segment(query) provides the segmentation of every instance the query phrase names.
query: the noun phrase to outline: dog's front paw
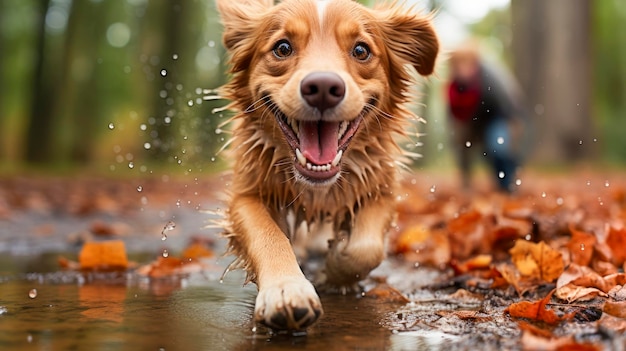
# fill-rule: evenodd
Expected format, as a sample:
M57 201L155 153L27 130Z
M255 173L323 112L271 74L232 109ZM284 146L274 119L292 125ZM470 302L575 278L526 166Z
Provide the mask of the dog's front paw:
M315 323L323 313L320 300L312 284L304 278L285 280L260 289L259 293L256 300L255 313L255 320L271 328L279 330L289 330L294 331L303 330Z

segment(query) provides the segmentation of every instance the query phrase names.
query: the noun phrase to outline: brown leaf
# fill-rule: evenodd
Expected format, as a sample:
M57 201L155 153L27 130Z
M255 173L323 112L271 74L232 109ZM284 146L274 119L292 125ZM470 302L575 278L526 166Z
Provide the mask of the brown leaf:
M153 278L160 278L183 275L201 271L203 267L198 261L191 259L182 259L170 256L168 257L160 257L155 261L149 264L143 266L137 269L137 273L143 275Z
M603 312L611 315L617 317L626 319L626 301L618 301L614 302L610 301L608 301L604 304L603 308Z
M452 261L451 265L457 275L461 275L474 270L489 269L491 264L493 260L492 256L484 254L485 255L478 255L471 258L462 262Z
M626 282L626 274L622 273L613 274L602 277L596 272L590 268L585 266L579 266L575 264L571 264L568 268L557 281L556 296L561 299L566 300L570 303L574 301L585 301L595 298L596 296L607 297L610 292L618 286L623 286Z
M620 266L626 262L626 228L617 229L613 227L610 227L606 241L612 252L612 261L616 266Z
M93 242L89 242L85 243L79 254L79 258L80 268L84 270L109 271L122 270L126 270L129 265L126 254L124 242L119 240L111 240L113 241Z
M193 242L188 246L186 247L182 253L182 257L185 259L196 259L213 257L214 255L213 251L202 242Z
M551 248L543 242L535 243L529 242L525 240L517 240L514 247L509 251L511 255L512 260L516 267L522 275L534 278L538 278L547 282L552 282L560 276L564 269L564 265L561 253Z
M577 265L586 266L590 264L593 254L594 250L593 249L596 243L596 237L593 235L582 231L576 230L571 224L569 229L572 236L571 239L567 245L571 257L571 261Z
M510 316L518 318L525 318L546 323L552 325L557 324L565 320L569 320L574 317L574 313L569 313L559 317L554 311L546 308L546 306L549 302L554 292L554 290L541 300L533 302L525 301L514 303L505 309L505 313L509 313Z
M386 283L382 283L377 285L373 288L366 292L364 295L366 297L372 298L392 303L399 303L404 304L409 302L410 300L406 297L399 291Z
M411 262L419 262L420 264L431 265L437 267L447 264L450 260L450 245L448 237L444 231L440 230L428 230L422 225L417 224L409 227L402 232L397 240L396 252L404 255L405 259Z

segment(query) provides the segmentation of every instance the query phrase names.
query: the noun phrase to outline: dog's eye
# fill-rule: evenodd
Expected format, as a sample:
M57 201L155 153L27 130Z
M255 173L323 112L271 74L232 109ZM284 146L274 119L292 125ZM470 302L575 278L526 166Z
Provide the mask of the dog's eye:
M358 60L361 61L365 61L370 58L371 54L371 53L370 49L368 45L364 43L357 43L353 49L352 52L352 56Z
M278 58L285 58L291 55L293 51L292 47L289 41L283 39L283 40L278 41L275 45L273 49L273 54Z

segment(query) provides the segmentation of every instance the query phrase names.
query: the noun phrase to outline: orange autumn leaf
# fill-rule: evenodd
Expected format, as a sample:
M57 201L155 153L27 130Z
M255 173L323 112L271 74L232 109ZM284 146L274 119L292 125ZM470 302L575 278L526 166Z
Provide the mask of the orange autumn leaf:
M419 225L415 225L409 227L403 231L397 239L396 250L399 253L404 253L415 250L415 246L426 241L430 236L430 232L423 226Z
M542 241L538 243L534 243L523 240L517 240L514 247L509 250L513 262L521 274L528 277L541 279L547 282L552 282L560 276L564 269L564 265L561 253L551 248Z
M603 312L611 315L617 317L626 319L626 301L608 301L604 304L603 308Z
M213 251L208 248L207 246L200 242L194 242L190 244L190 245L186 247L182 253L182 257L188 259L196 259L213 257Z
M168 257L160 257L155 261L149 264L143 266L137 269L137 273L143 275L153 278L160 278L184 275L201 271L203 267L198 261L191 259L182 259L170 256Z
M111 240L113 241L93 242L89 242L85 243L79 254L79 259L80 269L87 270L107 271L122 270L127 269L129 264L127 258L124 242L119 240Z
M396 252L403 254L406 260L428 265L438 266L447 264L450 260L450 245L448 236L443 230L428 230L422 225L413 225L404 230L397 239Z
M593 254L593 249L596 243L596 237L593 235L576 229L570 224L569 230L571 234L571 238L567 246L571 256L571 261L577 265L586 266L590 264Z
M366 292L363 296L376 299L386 302L393 303L398 303L405 304L411 301L406 297L399 291L386 283L382 283L377 285L373 288Z
M595 298L596 296L607 297L609 292L618 286L623 286L626 282L626 274L622 273L608 275L603 277L589 267L571 264L565 272L561 275L557 281L556 292L556 296L571 303L575 301L585 301Z
M613 227L610 227L606 241L612 252L612 261L616 266L620 266L626 262L626 228L617 229Z
M452 261L451 265L457 275L464 274L470 271L475 270L486 269L490 268L493 259L491 255L482 254L484 255L478 255L471 258L462 262Z
M569 320L574 317L574 313L569 313L562 316L557 315L553 310L546 309L546 305L549 303L554 291L553 289L547 296L540 300L535 302L525 301L514 303L505 309L505 313L508 313L511 317L522 318L543 322L552 325L557 324L565 320Z
M480 220L481 220L483 216L479 211L475 210L471 210L462 214L455 218L449 221L448 225L448 229L453 232L467 231L470 228L478 224Z

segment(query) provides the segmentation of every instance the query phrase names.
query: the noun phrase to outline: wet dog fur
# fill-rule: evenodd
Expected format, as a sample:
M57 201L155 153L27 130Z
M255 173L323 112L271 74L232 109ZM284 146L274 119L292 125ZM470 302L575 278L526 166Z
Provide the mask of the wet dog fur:
M256 283L258 290L255 307L255 320L277 330L303 330L315 323L323 313L319 297L312 283L305 277L298 263L308 251L325 251L325 263L316 279L317 286L351 288L380 264L385 255L385 235L394 217L395 190L403 155L393 136L403 134L408 122L416 118L405 106L412 81L407 66L413 66L421 76L432 74L438 50L438 41L429 17L415 13L396 3L379 5L371 10L351 0L285 0L277 4L269 0L217 0L217 7L224 25L223 42L229 53L231 79L219 93L231 102L227 107L235 112L230 150L234 164L226 234L232 251L237 257L233 265L247 270L249 281Z

